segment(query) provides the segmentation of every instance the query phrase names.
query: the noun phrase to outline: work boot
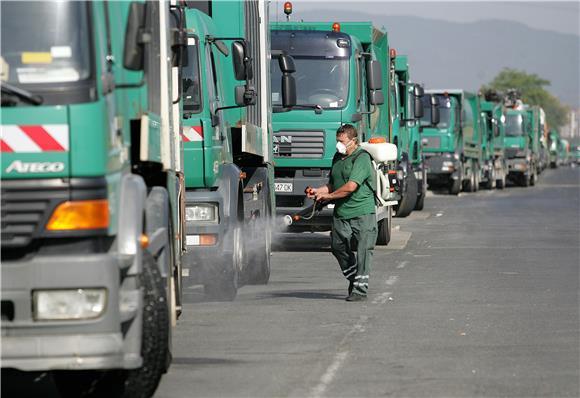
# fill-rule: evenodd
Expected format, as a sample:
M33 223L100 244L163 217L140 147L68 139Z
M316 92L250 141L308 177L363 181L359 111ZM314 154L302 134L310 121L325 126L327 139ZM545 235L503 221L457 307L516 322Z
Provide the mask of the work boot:
M365 301L367 300L367 296L364 296L356 293L352 293L344 300L351 302Z

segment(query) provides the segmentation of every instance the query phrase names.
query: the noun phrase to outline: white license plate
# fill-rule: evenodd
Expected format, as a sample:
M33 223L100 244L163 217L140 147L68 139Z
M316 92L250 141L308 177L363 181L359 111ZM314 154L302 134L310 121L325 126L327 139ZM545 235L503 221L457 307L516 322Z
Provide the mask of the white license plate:
M275 192L292 193L293 191L293 183L275 183Z

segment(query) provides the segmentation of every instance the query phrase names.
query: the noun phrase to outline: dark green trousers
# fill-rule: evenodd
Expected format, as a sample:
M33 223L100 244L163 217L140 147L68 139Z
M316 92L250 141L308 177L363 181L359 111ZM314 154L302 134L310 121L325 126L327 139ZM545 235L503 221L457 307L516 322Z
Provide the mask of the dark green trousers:
M375 214L369 214L349 219L340 219L333 216L331 245L332 251L337 260L345 278L353 283L353 292L362 295L366 295L368 290L369 277L371 266L371 261L377 236L377 223ZM356 241L356 256L351 247L351 241L354 237Z

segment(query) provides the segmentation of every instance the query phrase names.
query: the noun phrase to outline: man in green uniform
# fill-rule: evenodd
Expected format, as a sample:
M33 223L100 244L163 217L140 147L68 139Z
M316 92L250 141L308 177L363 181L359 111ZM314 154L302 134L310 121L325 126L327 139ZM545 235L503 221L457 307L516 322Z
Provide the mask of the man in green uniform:
M332 226L331 241L332 252L337 259L343 273L349 282L347 301L362 301L366 299L369 283L369 277L372 255L377 236L377 224L375 212L374 185L374 175L370 155L359 147L356 128L348 123L337 129L337 153L334 157L330 176L328 184L317 188L311 188L308 193L309 197L320 201L327 202L331 201L335 203ZM351 248L351 241L354 237L357 243L356 257Z

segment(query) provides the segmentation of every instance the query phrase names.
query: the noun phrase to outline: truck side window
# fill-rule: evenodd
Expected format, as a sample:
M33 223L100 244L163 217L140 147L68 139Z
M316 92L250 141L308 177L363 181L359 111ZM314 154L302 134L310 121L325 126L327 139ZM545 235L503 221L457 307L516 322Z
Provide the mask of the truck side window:
M199 51L198 44L199 42L197 37L189 37L187 49L188 53L188 65L183 68L182 88L183 102L183 108L184 112L199 113L202 107L201 96L201 83L199 69Z
M144 72L145 78L149 87L148 96L149 109L155 114L160 115L161 113L161 80L155 77L160 75L160 60L159 56L160 52L160 27L158 23L153 23L154 17L159 15L159 4L152 2L145 8L148 10L146 17L148 21L147 26L151 26L151 35L152 37L150 43L146 46Z

